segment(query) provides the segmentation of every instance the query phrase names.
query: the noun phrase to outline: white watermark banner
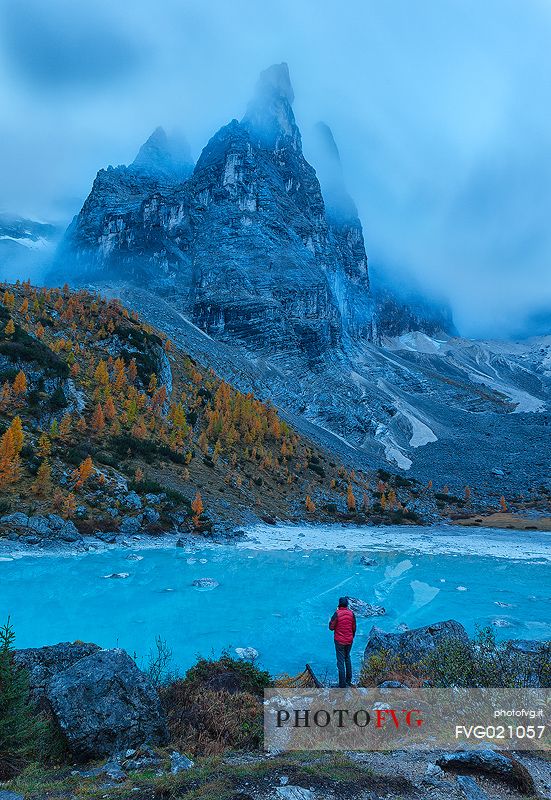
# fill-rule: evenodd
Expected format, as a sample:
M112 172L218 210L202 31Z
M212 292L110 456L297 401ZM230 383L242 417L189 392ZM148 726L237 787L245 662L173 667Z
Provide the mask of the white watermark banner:
M437 689L431 688L393 689L344 689L270 689L265 691L264 706L264 745L266 750L346 750L463 749L467 747L489 746L503 750L551 750L551 689Z

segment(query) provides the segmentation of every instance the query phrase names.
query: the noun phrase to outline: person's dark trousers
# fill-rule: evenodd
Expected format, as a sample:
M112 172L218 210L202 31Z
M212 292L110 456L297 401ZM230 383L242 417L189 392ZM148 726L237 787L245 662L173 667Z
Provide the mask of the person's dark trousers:
M345 688L352 683L352 668L350 655L352 644L341 644L335 641L335 646L338 672L339 678L339 688Z

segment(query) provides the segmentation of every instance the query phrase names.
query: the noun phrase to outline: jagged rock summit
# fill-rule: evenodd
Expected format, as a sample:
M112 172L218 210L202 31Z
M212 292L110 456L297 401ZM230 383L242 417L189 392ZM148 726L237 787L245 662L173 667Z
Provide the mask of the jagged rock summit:
M234 120L217 132L205 147L190 177L184 182L166 181L174 152L161 128L142 147L132 166L100 171L82 210L67 233L60 259L62 268L70 261L70 271L90 276L148 282L154 290L170 294L195 323L212 336L241 341L245 346L273 353L303 352L313 364L348 338L369 340L372 335L372 308L361 224L356 214L338 223L328 218L316 172L303 156L301 138L292 107L294 97L287 64L278 64L262 73L253 97L241 121Z
M193 169L193 163L188 142L181 133L175 133L170 138L162 127L158 127L141 147L132 165L149 174L157 174L173 180L185 180L191 173Z
M513 488L528 487L533 475L547 474L543 456L531 457L547 409L548 382L543 365L547 344L534 343L506 352L501 343L475 343L457 338L447 309L405 288L402 278L371 284L362 227L354 201L348 194L336 142L327 124L317 125L314 167L306 160L293 109L294 95L286 63L264 70L246 112L214 133L185 179L172 169L177 148L162 131L156 131L130 166L100 170L83 208L68 230L58 258L56 281L94 284L138 310L147 320L162 327L194 357L210 366L243 391L252 391L276 404L295 426L359 469L387 463L443 486L457 478L456 492L475 484L494 493L496 465ZM507 443L496 463L494 436ZM458 453L477 453L458 466ZM528 455L519 465L519 450Z

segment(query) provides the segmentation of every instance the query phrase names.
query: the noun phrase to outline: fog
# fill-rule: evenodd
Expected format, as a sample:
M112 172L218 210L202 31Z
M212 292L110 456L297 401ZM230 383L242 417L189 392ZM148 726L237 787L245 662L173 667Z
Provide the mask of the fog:
M349 0L344 4L325 0L232 0L134 0L120 5L102 0L0 0L0 210L65 224L79 208L99 167L129 162L156 125L184 130L196 158L211 135L233 117L241 118L260 71L273 62L288 61L295 93L295 111L308 153L309 133L319 119L330 125L341 154L346 181L362 219L369 260L375 272L402 282L405 275L428 293L449 298L457 327L466 336L511 335L523 327L527 318L551 308L551 116L549 109L551 66L551 4L546 0Z

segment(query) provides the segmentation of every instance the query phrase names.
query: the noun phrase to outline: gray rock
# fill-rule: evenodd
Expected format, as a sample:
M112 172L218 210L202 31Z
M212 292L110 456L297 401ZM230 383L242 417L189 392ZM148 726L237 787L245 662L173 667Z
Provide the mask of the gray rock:
M78 662L51 680L47 695L61 730L65 736L72 755L78 760L87 760L109 756L146 743L163 744L167 741L167 727L156 690L148 679L139 669L127 653L119 649L98 651Z
M135 491L131 491L126 495L122 498L122 503L125 507L129 509L138 510L142 508L142 502L140 497Z
M41 536L35 535L31 535L27 536L23 536L22 539L23 542L30 545L34 545L39 544L42 540Z
M410 664L418 662L433 652L438 645L447 640L453 640L468 646L470 645L468 634L461 624L453 620L448 620L419 628L397 633L387 633L374 625L371 630L364 654L364 659L366 660L383 650L387 651L391 656L398 656L403 663Z
M150 524L157 523L160 519L160 513L155 509L151 507L147 507L144 509L143 516L145 521Z
M541 654L551 646L551 641L529 640L524 640L519 639L515 640L508 640L508 646L512 651L521 655L532 656L537 656Z
M119 783L125 781L128 777L125 771L121 767L117 760L113 760L106 763L103 768L103 772L112 782Z
M12 514L4 515L0 518L0 522L7 525L24 528L28 527L29 521L29 516L21 512L16 512Z
M122 520L119 531L123 535L133 535L139 533L142 527L141 518L139 517L127 517Z
M35 701L41 702L46 698L49 685L52 679L81 660L101 650L96 644L79 642L71 643L67 642L39 648L32 648L16 650L14 656L17 664L27 670L32 694Z
M390 689L399 688L408 689L407 685L398 681L392 680L388 680L381 683L377 685L379 689Z
M216 580L212 578L207 577L203 578L197 579L192 582L192 586L198 589L203 590L208 590L216 588L219 584Z
M432 763L428 763L425 772L425 776L430 778L437 779L441 778L443 776L443 772L442 768L435 764L431 762Z
M170 759L170 769L172 774L177 774L180 772L191 769L194 765L194 762L184 755L183 755L176 751L172 751Z
M533 781L527 770L517 762L499 752L491 750L467 750L444 754L437 758L436 763L444 769L463 770L483 773L503 780L510 785L516 788L520 786L525 794L536 793Z
M276 795L284 800L313 800L314 796L313 792L302 787L291 785L276 786Z
M239 658L245 660L253 661L258 658L259 654L258 650L252 647L239 647L234 649Z
M81 540L82 538L76 529L76 527L74 531L69 528L63 529L59 532L59 539L69 543L73 543Z
M60 539L70 542L76 541L81 538L76 527L72 521L63 519L62 517L56 514L29 516L20 512L18 512L0 518L1 522L32 532L31 535L26 537L27 543L38 543L41 538L49 538Z
M155 493L146 493L145 498L146 502L151 505L159 505L166 500L166 493L153 494Z
M374 616L381 616L386 614L386 610L380 606L370 604L358 598L348 597L349 607L354 613L355 615L366 618Z
M370 558L366 556L362 556L360 559L359 563L363 566L369 567L376 566L377 563L376 560Z
M488 795L481 789L473 778L469 776L458 776L456 780L458 785L462 791L467 800L488 800Z
M96 531L94 535L99 539L105 543L110 544L115 544L117 541L117 534L113 532L102 532Z

